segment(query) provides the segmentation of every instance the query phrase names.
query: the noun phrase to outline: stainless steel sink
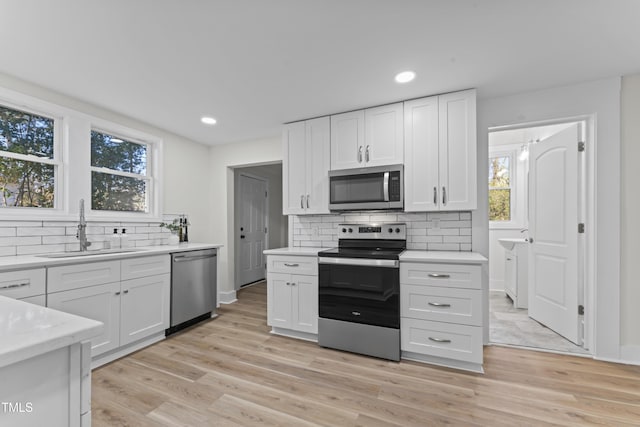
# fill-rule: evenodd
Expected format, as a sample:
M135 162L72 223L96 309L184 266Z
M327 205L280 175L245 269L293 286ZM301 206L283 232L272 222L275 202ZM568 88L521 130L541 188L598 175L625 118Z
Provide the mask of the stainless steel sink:
M138 252L146 250L144 249L125 248L127 249L108 249L88 251L76 251L60 253L45 254L41 255L37 255L38 257L49 258L63 258L80 257L96 255L111 254L123 253Z

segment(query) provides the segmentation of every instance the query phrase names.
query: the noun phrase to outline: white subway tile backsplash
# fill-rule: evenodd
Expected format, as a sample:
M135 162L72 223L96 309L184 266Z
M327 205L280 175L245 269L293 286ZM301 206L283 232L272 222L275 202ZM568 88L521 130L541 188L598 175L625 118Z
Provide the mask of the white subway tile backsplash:
M356 212L331 215L310 215L293 217L293 247L332 247L337 245L338 240L337 223L366 223L370 222L383 223L403 222L407 224L407 248L417 250L431 250L470 251L472 239L471 232L471 212L399 213L377 213ZM434 228L434 220L438 220L439 228Z
M40 228L32 227L17 227L17 236L45 236L60 235L60 236L65 234L65 227L38 227Z
M42 237L38 236L29 236L27 237L0 237L0 246L10 246L31 245L38 245L42 243Z
M42 244L62 244L78 242L78 239L74 236L68 236L64 235L62 236L43 236L42 239Z
M58 245L35 245L21 246L17 246L17 250L16 255L29 255L49 253L56 252L63 252L65 249L65 245L60 244Z
M42 227L43 222L41 221L0 221L0 227Z
M11 227L9 228L0 228L0 237L15 237L16 235L16 229L15 227Z
M6 247L0 247L0 256L15 256L16 254L17 247L15 246L8 246Z

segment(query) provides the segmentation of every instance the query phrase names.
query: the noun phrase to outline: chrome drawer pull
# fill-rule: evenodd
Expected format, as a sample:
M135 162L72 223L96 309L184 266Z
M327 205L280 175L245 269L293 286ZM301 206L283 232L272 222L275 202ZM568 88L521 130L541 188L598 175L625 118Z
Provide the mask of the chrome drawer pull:
M436 307L442 307L444 308L451 307L451 305L447 303L428 302L428 305Z
M27 286L31 283L27 282L23 282L25 283L20 283L12 284L0 287L0 289L12 289Z
M449 274L445 274L429 273L428 276L432 278L450 278L450 276Z
M284 263L285 266L290 267L297 267L300 265L296 263Z
M451 343L451 340L449 339L445 339L429 337L429 340L440 343Z
M354 311L351 313L356 316L360 316L361 314L360 312Z

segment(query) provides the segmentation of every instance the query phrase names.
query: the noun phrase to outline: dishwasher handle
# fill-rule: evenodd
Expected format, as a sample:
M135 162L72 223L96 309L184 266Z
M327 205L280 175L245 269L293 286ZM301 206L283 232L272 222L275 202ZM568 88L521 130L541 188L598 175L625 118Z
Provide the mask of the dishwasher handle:
M211 258L214 258L218 255L214 254L209 254L211 255L193 256L178 256L174 257L173 261L177 263L179 262L183 262L192 261Z

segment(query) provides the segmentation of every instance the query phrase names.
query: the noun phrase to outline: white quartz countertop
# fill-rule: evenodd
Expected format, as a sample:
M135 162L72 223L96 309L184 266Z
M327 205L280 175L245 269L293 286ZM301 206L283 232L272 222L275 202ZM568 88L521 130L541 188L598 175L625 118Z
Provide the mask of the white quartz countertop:
M103 323L37 305L24 302L10 298L0 296L0 368L36 356L89 339L100 334L103 329Z
M137 250L133 252L107 253L60 258L47 258L41 255L28 255L0 257L0 272L6 271L19 270L31 268L48 267L106 260L114 260L161 254L165 254L195 250L219 248L224 245L212 243L181 243L177 245L168 245L127 248Z
M472 252L437 251L405 250L400 256L400 262L440 262L453 263L476 264L482 264L488 262L487 258L478 253Z
M324 250L331 248L320 247L322 248L302 247L282 247L284 248L270 249L265 250L262 252L266 255L286 255L309 256L317 256L318 252Z

